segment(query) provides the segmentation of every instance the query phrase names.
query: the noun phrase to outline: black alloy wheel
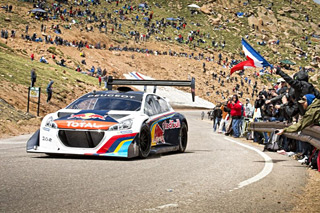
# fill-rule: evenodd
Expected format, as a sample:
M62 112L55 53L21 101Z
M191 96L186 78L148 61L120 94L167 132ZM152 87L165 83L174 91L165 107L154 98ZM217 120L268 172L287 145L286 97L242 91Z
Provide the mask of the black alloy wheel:
M187 146L188 136L188 131L187 126L185 122L182 122L182 125L180 129L179 138L179 148L178 152L182 153L185 152Z
M143 125L139 134L139 157L142 158L147 158L149 156L151 149L151 134L149 129L147 125Z

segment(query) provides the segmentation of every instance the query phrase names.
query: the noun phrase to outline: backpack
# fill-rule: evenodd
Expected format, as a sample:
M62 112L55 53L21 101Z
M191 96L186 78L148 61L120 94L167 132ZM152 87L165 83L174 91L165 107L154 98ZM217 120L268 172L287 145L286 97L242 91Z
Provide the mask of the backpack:
M279 150L280 146L279 145L279 138L280 136L276 134L275 134L274 130L273 132L271 132L268 143L266 143L266 144L263 151L275 151Z

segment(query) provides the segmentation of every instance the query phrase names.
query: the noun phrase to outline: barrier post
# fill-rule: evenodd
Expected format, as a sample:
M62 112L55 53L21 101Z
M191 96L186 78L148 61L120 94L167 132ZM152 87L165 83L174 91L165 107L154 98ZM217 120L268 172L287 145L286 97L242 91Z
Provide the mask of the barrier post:
M37 116L39 116L40 104L40 99L41 91L41 87L39 87L39 91L38 100L38 105L37 112Z
M27 113L29 113L29 108L30 94L30 87L28 87L28 96L27 109Z

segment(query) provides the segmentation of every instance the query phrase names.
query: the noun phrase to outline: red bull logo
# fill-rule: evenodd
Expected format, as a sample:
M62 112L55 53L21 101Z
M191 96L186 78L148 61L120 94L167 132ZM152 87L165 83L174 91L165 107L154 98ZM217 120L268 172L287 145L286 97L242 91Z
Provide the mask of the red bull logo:
M175 120L177 121L171 120L168 121L170 122L164 121L162 125L162 129L166 130L170 129L174 129L179 128L181 127L180 120L178 119Z
M164 132L162 128L157 124L155 127L155 131L154 135L153 142L158 143L165 143L164 136Z
M92 119L106 120L105 116L99 115L100 114L90 113L85 113L81 114L73 114L67 119L72 119L76 118L85 120Z

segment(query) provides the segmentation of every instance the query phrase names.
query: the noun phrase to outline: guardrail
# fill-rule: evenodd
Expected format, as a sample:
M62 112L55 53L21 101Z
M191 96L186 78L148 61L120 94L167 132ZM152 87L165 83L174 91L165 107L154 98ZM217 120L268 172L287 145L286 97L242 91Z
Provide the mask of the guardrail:
M311 144L315 147L319 149L320 149L320 126L316 126L314 125L306 128L300 132L294 133L285 133L283 134L289 138L290 138L310 143ZM248 130L252 131L263 132L272 132L276 130L277 129L282 129L291 125L281 122L250 122L248 126Z

